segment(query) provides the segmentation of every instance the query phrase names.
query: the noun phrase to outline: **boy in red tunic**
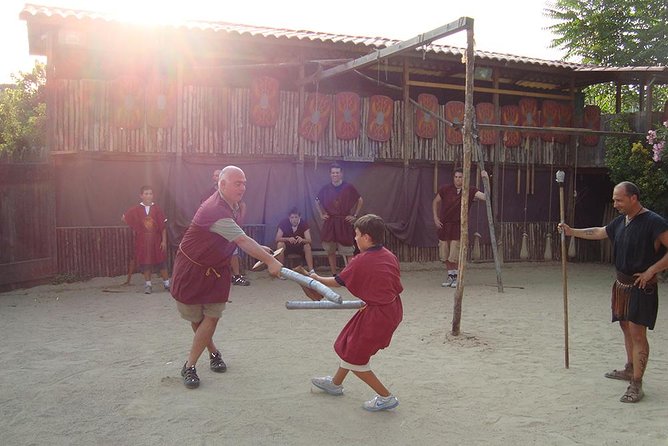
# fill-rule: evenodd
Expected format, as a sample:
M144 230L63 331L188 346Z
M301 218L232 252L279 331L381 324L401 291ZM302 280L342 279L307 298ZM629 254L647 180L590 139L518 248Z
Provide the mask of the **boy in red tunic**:
M153 192L151 186L142 186L140 190L141 202L126 211L122 217L122 221L132 228L135 236L135 261L142 271L145 279L144 293L151 294L152 290L151 274L154 268L158 268L163 281L164 288L169 291L170 283L169 278L165 264L167 244L166 227L166 218L162 210L153 201Z
M357 311L340 333L334 345L334 349L341 359L341 363L335 375L312 379L312 384L331 395L343 395L342 383L350 370L377 393L374 398L364 403L363 408L370 411L388 410L397 406L400 402L381 382L370 368L370 358L380 350L389 346L392 336L402 319L403 309L400 294L403 290L400 278L399 263L395 255L383 247L385 228L383 220L378 215L368 214L359 218L354 224L356 241L361 253L354 257L342 272L334 277L323 277L311 273L311 277L330 287L344 286L355 296L364 301L366 305Z

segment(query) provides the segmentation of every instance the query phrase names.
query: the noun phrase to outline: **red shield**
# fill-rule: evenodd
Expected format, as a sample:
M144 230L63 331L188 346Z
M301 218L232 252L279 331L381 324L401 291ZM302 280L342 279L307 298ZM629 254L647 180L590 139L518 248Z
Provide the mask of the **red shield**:
M496 124L497 121L495 113L494 104L483 102L475 105L476 119L478 124ZM478 132L480 144L487 145L497 144L498 139L498 130L486 129L478 127Z
M367 127L367 134L369 138L375 141L384 142L389 140L391 135L393 118L393 100L389 97L382 95L375 95L370 98Z
M571 104L565 103L559 103L559 127L573 127L573 108ZM555 137L555 141L562 144L570 143L570 135L566 134L556 134Z
M300 122L299 133L303 138L312 141L319 141L322 137L328 125L331 112L331 99L329 96L317 93L313 93L307 95L304 111Z
M446 120L458 126L456 127L446 126L446 130L445 135L447 144L454 145L459 145L463 144L463 137L461 127L463 123L465 106L463 102L459 101L448 101L445 105Z
M139 78L126 76L117 79L113 81L111 89L112 93L112 106L114 122L117 127L129 129L138 129L143 125L144 111L144 92L142 86L142 82Z
M595 105L588 105L584 107L583 114L583 128L586 128L594 130L600 130L600 116L601 112L599 107ZM582 138L583 145L590 146L597 146L599 142L599 136L594 134L584 135Z
M334 120L336 137L343 140L350 140L358 138L360 133L361 110L361 101L359 95L353 92L340 92L335 95L335 111Z
M437 137L438 123L435 117L418 108L416 111L416 123L415 130L417 135L422 138L429 139ZM436 115L438 115L438 110L439 106L437 97L435 95L422 93L418 95L418 103Z
M501 123L504 125L519 125L520 119L520 115L519 106L515 105L506 105L501 107ZM504 146L510 148L519 146L521 142L521 134L519 130L505 130L503 136Z
M545 100L542 102L541 115L541 127L555 127L559 126L559 105L556 101L552 100ZM556 133L546 132L541 134L541 139L544 141L549 142L554 139L556 142Z
M250 91L250 120L251 124L261 127L272 127L276 125L278 119L279 107L279 81L271 77L264 76L253 79Z
M155 128L161 128L172 127L175 122L176 102L177 104L175 83L164 77L155 77L149 83L146 90L146 120L148 125Z
M536 99L532 98L523 98L519 100L520 120L520 126L540 127L540 121L538 111L538 104ZM523 137L537 137L539 133L528 131L523 131L521 132Z

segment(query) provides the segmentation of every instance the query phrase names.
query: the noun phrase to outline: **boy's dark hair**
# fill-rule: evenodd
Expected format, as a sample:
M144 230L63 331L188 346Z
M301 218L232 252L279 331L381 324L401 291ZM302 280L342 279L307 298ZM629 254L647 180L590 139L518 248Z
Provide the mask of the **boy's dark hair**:
M147 190L152 190L152 187L148 185L142 185L140 189L140 194L142 194Z
M334 162L330 165L329 169L331 173L331 169L336 168L341 170L342 171L343 171L343 167L338 163L337 162Z
M385 225L382 218L374 214L366 214L356 220L354 224L354 228L358 229L362 235L366 234L369 235L375 245L384 243L385 239Z
M460 173L463 174L463 168L456 168L453 172L453 178L456 173Z
M289 215L293 215L293 214L301 216L301 215L297 207L292 207L294 208L291 208L288 214Z

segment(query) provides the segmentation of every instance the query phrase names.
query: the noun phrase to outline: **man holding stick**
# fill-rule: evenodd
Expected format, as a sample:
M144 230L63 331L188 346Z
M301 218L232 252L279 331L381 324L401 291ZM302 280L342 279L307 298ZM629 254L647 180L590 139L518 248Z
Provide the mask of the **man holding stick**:
M635 403L643 398L642 379L647 365L649 354L649 344L647 338L647 328L653 330L657 316L658 302L657 274L668 268L668 223L659 215L643 207L639 200L640 192L637 186L630 182L624 181L614 187L612 199L614 207L621 214L606 226L583 229L574 229L562 222L558 226L566 235L591 240L611 239L613 247L617 277L612 289L612 322L619 321L623 333L627 357L627 361L623 370L614 370L605 374L607 378L631 381L620 402Z
M172 295L177 302L177 307L182 317L191 323L194 334L191 350L181 372L186 388L197 388L200 381L196 371L196 363L205 348L209 351L211 369L215 372L225 372L227 368L218 349L213 342L213 336L229 296L231 284L229 263L237 246L250 255L262 261L266 264L271 275L278 276L282 266L270 253L269 248L261 246L254 240L246 235L237 223L240 210L239 205L246 188L246 178L244 172L236 166L227 166L221 171L218 183L218 193L212 195L202 203L185 233L176 255L173 274Z

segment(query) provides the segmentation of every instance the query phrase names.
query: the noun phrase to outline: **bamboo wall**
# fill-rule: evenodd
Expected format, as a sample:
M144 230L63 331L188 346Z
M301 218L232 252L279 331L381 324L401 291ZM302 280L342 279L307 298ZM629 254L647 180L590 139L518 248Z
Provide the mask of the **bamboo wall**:
M439 121L439 131L434 139L424 139L416 136L413 130L415 111L410 112L409 132L410 140L406 141L404 129L405 103L394 100L392 134L387 142L372 141L366 134L370 98L361 97L361 130L359 139L343 140L336 138L332 115L322 140L313 142L300 137L298 132L301 113L298 91L280 91L280 110L277 124L273 127L259 127L251 124L249 115L250 105L250 89L186 85L182 89L176 112L176 122L171 127L157 128L149 126L144 118L137 129L122 128L115 125L112 106L113 82L98 80L58 80L54 81L54 100L52 108L54 123L53 151L79 151L139 153L175 153L182 149L183 153L207 155L229 154L242 157L273 156L298 157L301 149L305 157L364 161L383 160L434 161L453 162L461 165L462 146L446 144L444 124ZM542 164L567 165L573 163L573 143L567 145L543 141L539 138L532 138L517 148L507 148L500 142L493 146L483 146L484 160L513 164ZM580 147L580 156L602 166L601 148ZM445 104L440 104L439 115L445 117Z

